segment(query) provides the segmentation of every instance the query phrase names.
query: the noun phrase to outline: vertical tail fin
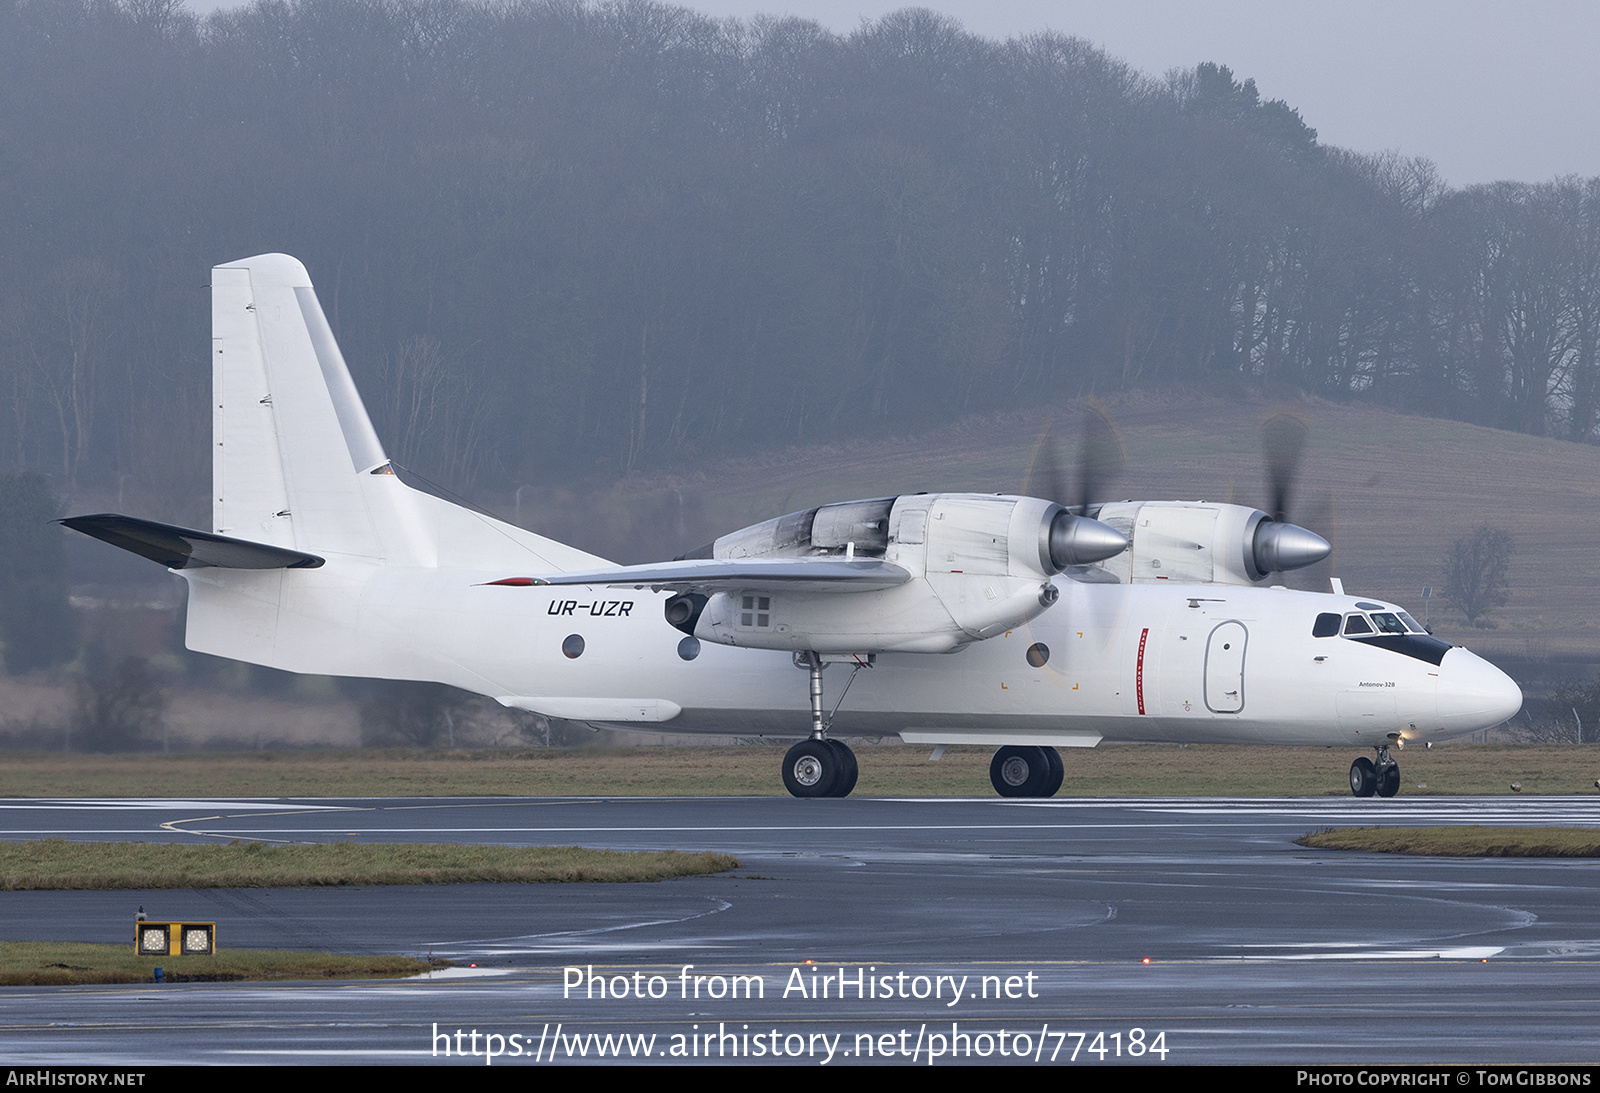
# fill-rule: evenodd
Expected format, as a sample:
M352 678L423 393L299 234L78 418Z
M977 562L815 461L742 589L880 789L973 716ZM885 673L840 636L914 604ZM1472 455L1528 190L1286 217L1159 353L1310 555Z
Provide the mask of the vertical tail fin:
M214 421L213 525L215 533L299 551L366 558L393 565L534 566L549 571L591 568L606 561L407 486L394 476L303 265L288 255L268 254L219 265L212 270Z
M214 493L213 520L215 532L301 550L314 541L325 551L376 557L384 552L362 496L360 477L387 462L302 264L287 255L265 255L213 268Z

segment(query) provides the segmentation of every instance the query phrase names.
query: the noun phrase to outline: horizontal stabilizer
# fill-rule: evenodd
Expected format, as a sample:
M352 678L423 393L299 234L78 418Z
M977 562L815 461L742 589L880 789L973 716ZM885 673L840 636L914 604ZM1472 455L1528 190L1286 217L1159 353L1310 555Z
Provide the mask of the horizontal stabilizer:
M59 521L63 525L176 570L210 567L256 570L321 567L325 560L313 554L115 514L97 514L67 518Z
M791 590L843 592L869 591L901 585L910 579L910 573L900 566L878 560L817 557L731 560L698 559L564 573L538 578L511 578L491 583L510 585L588 585L618 587L647 587L678 591Z

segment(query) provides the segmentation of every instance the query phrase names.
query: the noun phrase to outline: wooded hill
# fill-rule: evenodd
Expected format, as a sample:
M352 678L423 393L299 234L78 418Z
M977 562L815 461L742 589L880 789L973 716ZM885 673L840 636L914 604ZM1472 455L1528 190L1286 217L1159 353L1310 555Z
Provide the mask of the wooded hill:
M1449 189L1426 161L1362 156L1322 145L1296 110L1215 64L1157 81L1070 36L987 41L928 11L904 10L842 37L800 19L714 20L658 3L269 0L199 21L175 0L0 0L0 468L44 471L58 494L111 497L125 510L206 526L210 265L275 249L304 259L393 457L465 493L641 472L812 441L865 442L1082 395L1140 388L1308 393L1339 403L1404 409L1569 440L1593 440L1600 403L1600 179Z

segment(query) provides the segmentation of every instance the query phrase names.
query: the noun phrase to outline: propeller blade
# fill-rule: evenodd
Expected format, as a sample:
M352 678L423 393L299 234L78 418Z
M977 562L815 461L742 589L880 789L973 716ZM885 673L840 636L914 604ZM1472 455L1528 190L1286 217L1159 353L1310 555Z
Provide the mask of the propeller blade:
M1065 505L1068 494L1065 478L1062 474L1058 448L1053 438L1054 422L1049 422L1041 429L1032 451L1021 491L1024 496L1037 497L1058 502Z
M1070 512L1057 512L1047 533L1048 553L1056 571L1106 560L1126 549L1129 541L1123 534L1098 521ZM1121 469L1123 461L1123 441L1107 409L1095 400L1090 400L1088 420L1080 447L1080 511L1090 502L1095 485ZM1067 504L1069 488L1062 471L1051 422L1041 429L1032 451L1023 483L1023 494Z
M1096 398L1086 400L1084 429L1080 437L1078 459L1078 475L1077 512L1086 515L1089 507L1108 481L1121 473L1126 464L1126 446L1119 428L1107 407Z
M1263 451L1270 502L1269 512L1275 521L1286 522L1292 490L1297 474L1298 466L1306 448L1309 436L1309 425L1303 415L1291 408L1281 407L1267 412L1262 423Z

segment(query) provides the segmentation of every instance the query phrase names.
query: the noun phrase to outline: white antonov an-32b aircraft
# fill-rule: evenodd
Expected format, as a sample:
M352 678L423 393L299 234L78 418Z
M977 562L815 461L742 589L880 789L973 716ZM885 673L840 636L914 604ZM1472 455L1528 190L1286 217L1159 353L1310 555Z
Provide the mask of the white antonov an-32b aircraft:
M909 743L994 745L991 782L1002 796L1052 796L1063 781L1059 747L1092 747L1102 740L1348 746L1376 752L1352 763L1351 790L1359 796L1396 794L1400 773L1390 748L1484 730L1514 715L1522 700L1514 681L1475 654L1432 637L1403 610L1381 602L1267 586L1273 573L1320 561L1329 545L1311 532L1241 505L1133 501L1072 510L1037 497L922 493L826 505L737 531L676 562L622 567L413 487L384 454L301 262L267 254L213 269L213 529L210 533L109 514L67 518L66 525L168 566L188 582L187 644L190 649L296 672L441 682L554 718L649 731L803 737L784 757L782 780L797 797L847 796L856 782L856 757L835 734L900 737ZM823 670L832 665L844 685L831 715L824 716Z

